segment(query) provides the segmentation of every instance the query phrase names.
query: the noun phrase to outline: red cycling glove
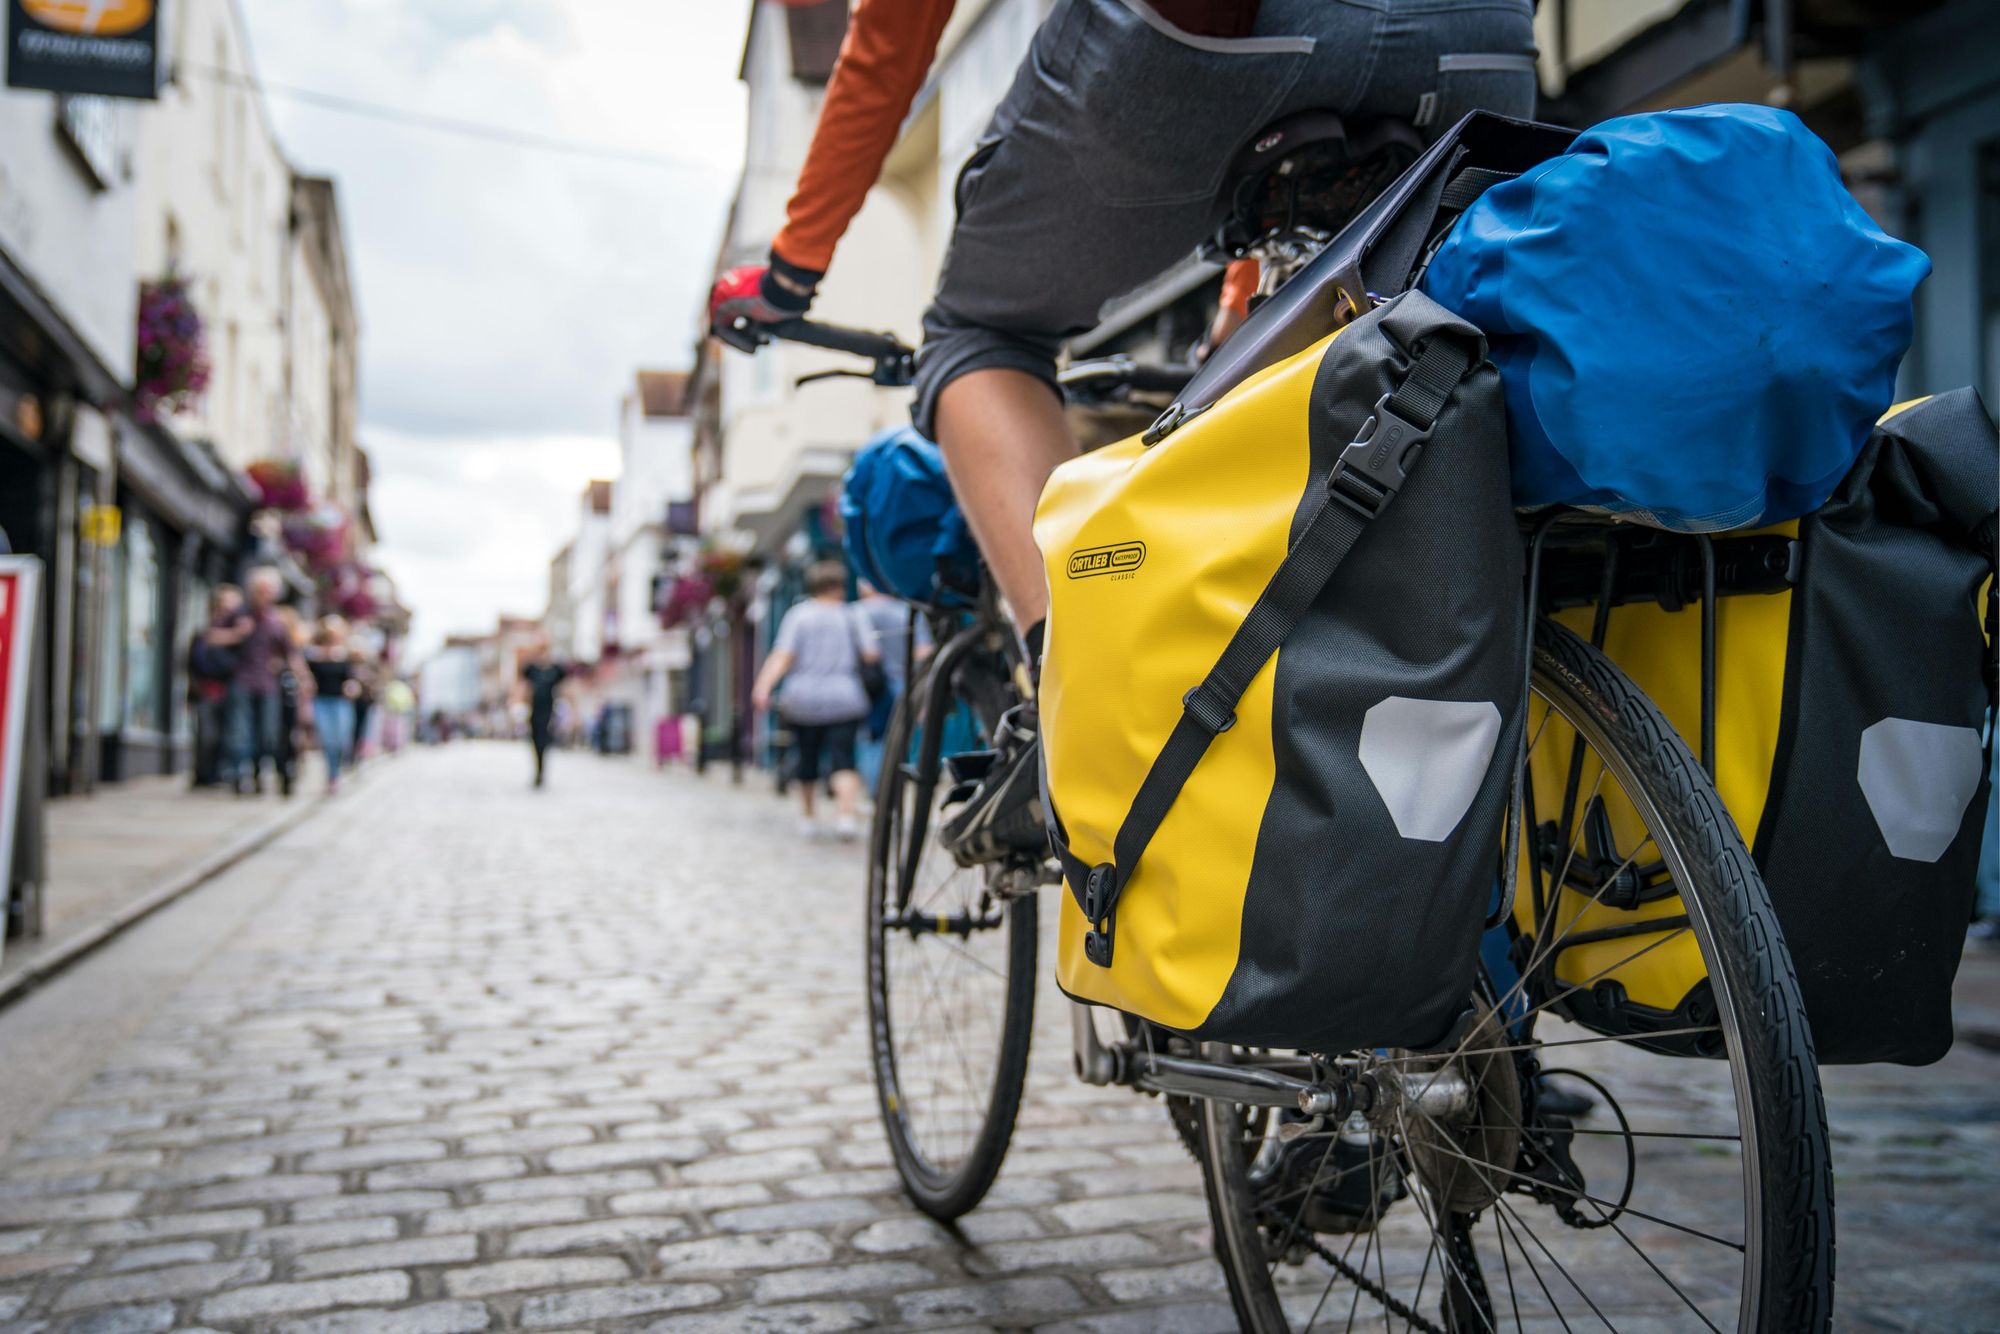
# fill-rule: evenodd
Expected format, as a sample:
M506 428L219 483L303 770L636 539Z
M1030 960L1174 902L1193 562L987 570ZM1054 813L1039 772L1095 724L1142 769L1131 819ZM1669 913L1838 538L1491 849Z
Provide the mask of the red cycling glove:
M752 351L769 337L760 327L802 317L810 307L821 273L789 264L773 253L768 264L738 266L721 274L710 293L709 310L712 333L741 350Z

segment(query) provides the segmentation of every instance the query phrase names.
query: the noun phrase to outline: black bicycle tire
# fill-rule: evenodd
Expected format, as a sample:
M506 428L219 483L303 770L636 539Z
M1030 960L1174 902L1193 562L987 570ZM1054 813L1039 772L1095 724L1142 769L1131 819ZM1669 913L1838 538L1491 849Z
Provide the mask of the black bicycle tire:
M1831 1328L1834 1266L1834 1205L1830 1144L1815 1055L1793 964L1752 856L1702 766L1650 699L1604 654L1564 627L1546 620L1537 627L1534 681L1538 695L1553 689L1592 714L1608 735L1624 737L1627 761L1654 795L1658 807L1688 851L1696 897L1728 976L1725 988L1737 1013L1742 1062L1752 1085L1764 1254L1786 1262L1762 1265L1750 1329L1817 1332ZM1260 1257L1251 1283L1242 1270L1247 1249L1263 1254L1254 1221L1243 1236L1242 1174L1218 1172L1215 1104L1204 1104L1203 1187L1233 1309L1242 1328L1262 1334L1289 1329Z
M889 757L907 755L920 703L933 683L928 672L917 677L894 708L884 739L884 764L878 781L871 833L866 915L870 1059L878 1106L897 1172L906 1194L923 1213L948 1223L976 1207L990 1188L1005 1158L1023 1095L1032 1029L1038 934L1038 904L1033 893L1012 899L1008 905L1008 979L993 1086L979 1134L957 1170L937 1175L927 1171L897 1096L896 1057L888 1003L888 974L882 918L887 854L903 768Z

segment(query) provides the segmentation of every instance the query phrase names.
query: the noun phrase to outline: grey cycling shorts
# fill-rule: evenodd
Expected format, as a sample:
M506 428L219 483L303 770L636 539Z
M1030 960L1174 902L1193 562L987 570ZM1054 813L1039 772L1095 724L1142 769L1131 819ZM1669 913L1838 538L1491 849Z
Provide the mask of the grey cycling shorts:
M1219 193L1229 162L1257 131L1279 118L1307 109L1404 118L1433 136L1476 107L1519 116L1532 114L1536 95L1532 0L1263 0L1254 36L1240 39L1195 38L1171 26L1141 0L1058 0L956 185L957 221L932 305L925 314L912 417L921 431L934 436L936 400L947 383L973 370L1008 367L1055 383L1055 360L1062 342L1096 325L1100 308L1186 257L1220 222Z

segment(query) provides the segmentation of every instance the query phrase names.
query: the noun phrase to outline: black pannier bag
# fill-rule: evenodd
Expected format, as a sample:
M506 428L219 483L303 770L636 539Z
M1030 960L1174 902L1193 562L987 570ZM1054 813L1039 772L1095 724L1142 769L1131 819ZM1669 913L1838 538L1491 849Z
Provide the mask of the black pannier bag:
M1723 595L1717 602L1713 761L1717 790L1750 843L1789 947L1821 1063L1932 1063L1952 1045L1951 992L1973 906L1990 771L1986 720L1994 698L1993 581L2000 444L1975 392L1964 388L1892 412L1871 435L1850 474L1823 508L1791 524L1713 540ZM1700 609L1697 597L1658 593L1700 565L1695 538L1615 526L1618 588L1603 647L1694 746L1701 732ZM1563 951L1553 970L1557 988L1586 984L1560 1007L1578 1022L1610 1034L1674 1033L1713 1022L1713 1001L1695 940L1686 935L1606 973L1628 946L1615 942ZM1545 738L1532 761L1534 783L1561 791L1563 744ZM1597 595L1563 592L1553 598L1571 629L1591 632ZM1679 913L1671 899L1638 907L1631 920ZM1700 1040L1661 1038L1650 1045L1713 1054ZM1605 926L1626 915L1606 912L1583 925Z

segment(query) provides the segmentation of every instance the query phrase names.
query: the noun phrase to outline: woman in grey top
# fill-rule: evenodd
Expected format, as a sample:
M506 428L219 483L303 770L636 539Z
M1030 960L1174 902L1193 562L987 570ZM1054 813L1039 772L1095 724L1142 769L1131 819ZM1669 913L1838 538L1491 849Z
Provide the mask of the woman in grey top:
M857 729L870 712L871 701L862 677L862 662L880 662L876 633L868 619L845 601L846 571L837 561L814 564L806 574L807 600L790 608L780 623L777 639L754 685L753 704L760 710L770 708L775 693L779 712L794 736L804 832L810 837L818 831L814 819L816 792L822 774L830 774L837 808L834 832L844 840L860 836L857 807L862 782L854 766Z

